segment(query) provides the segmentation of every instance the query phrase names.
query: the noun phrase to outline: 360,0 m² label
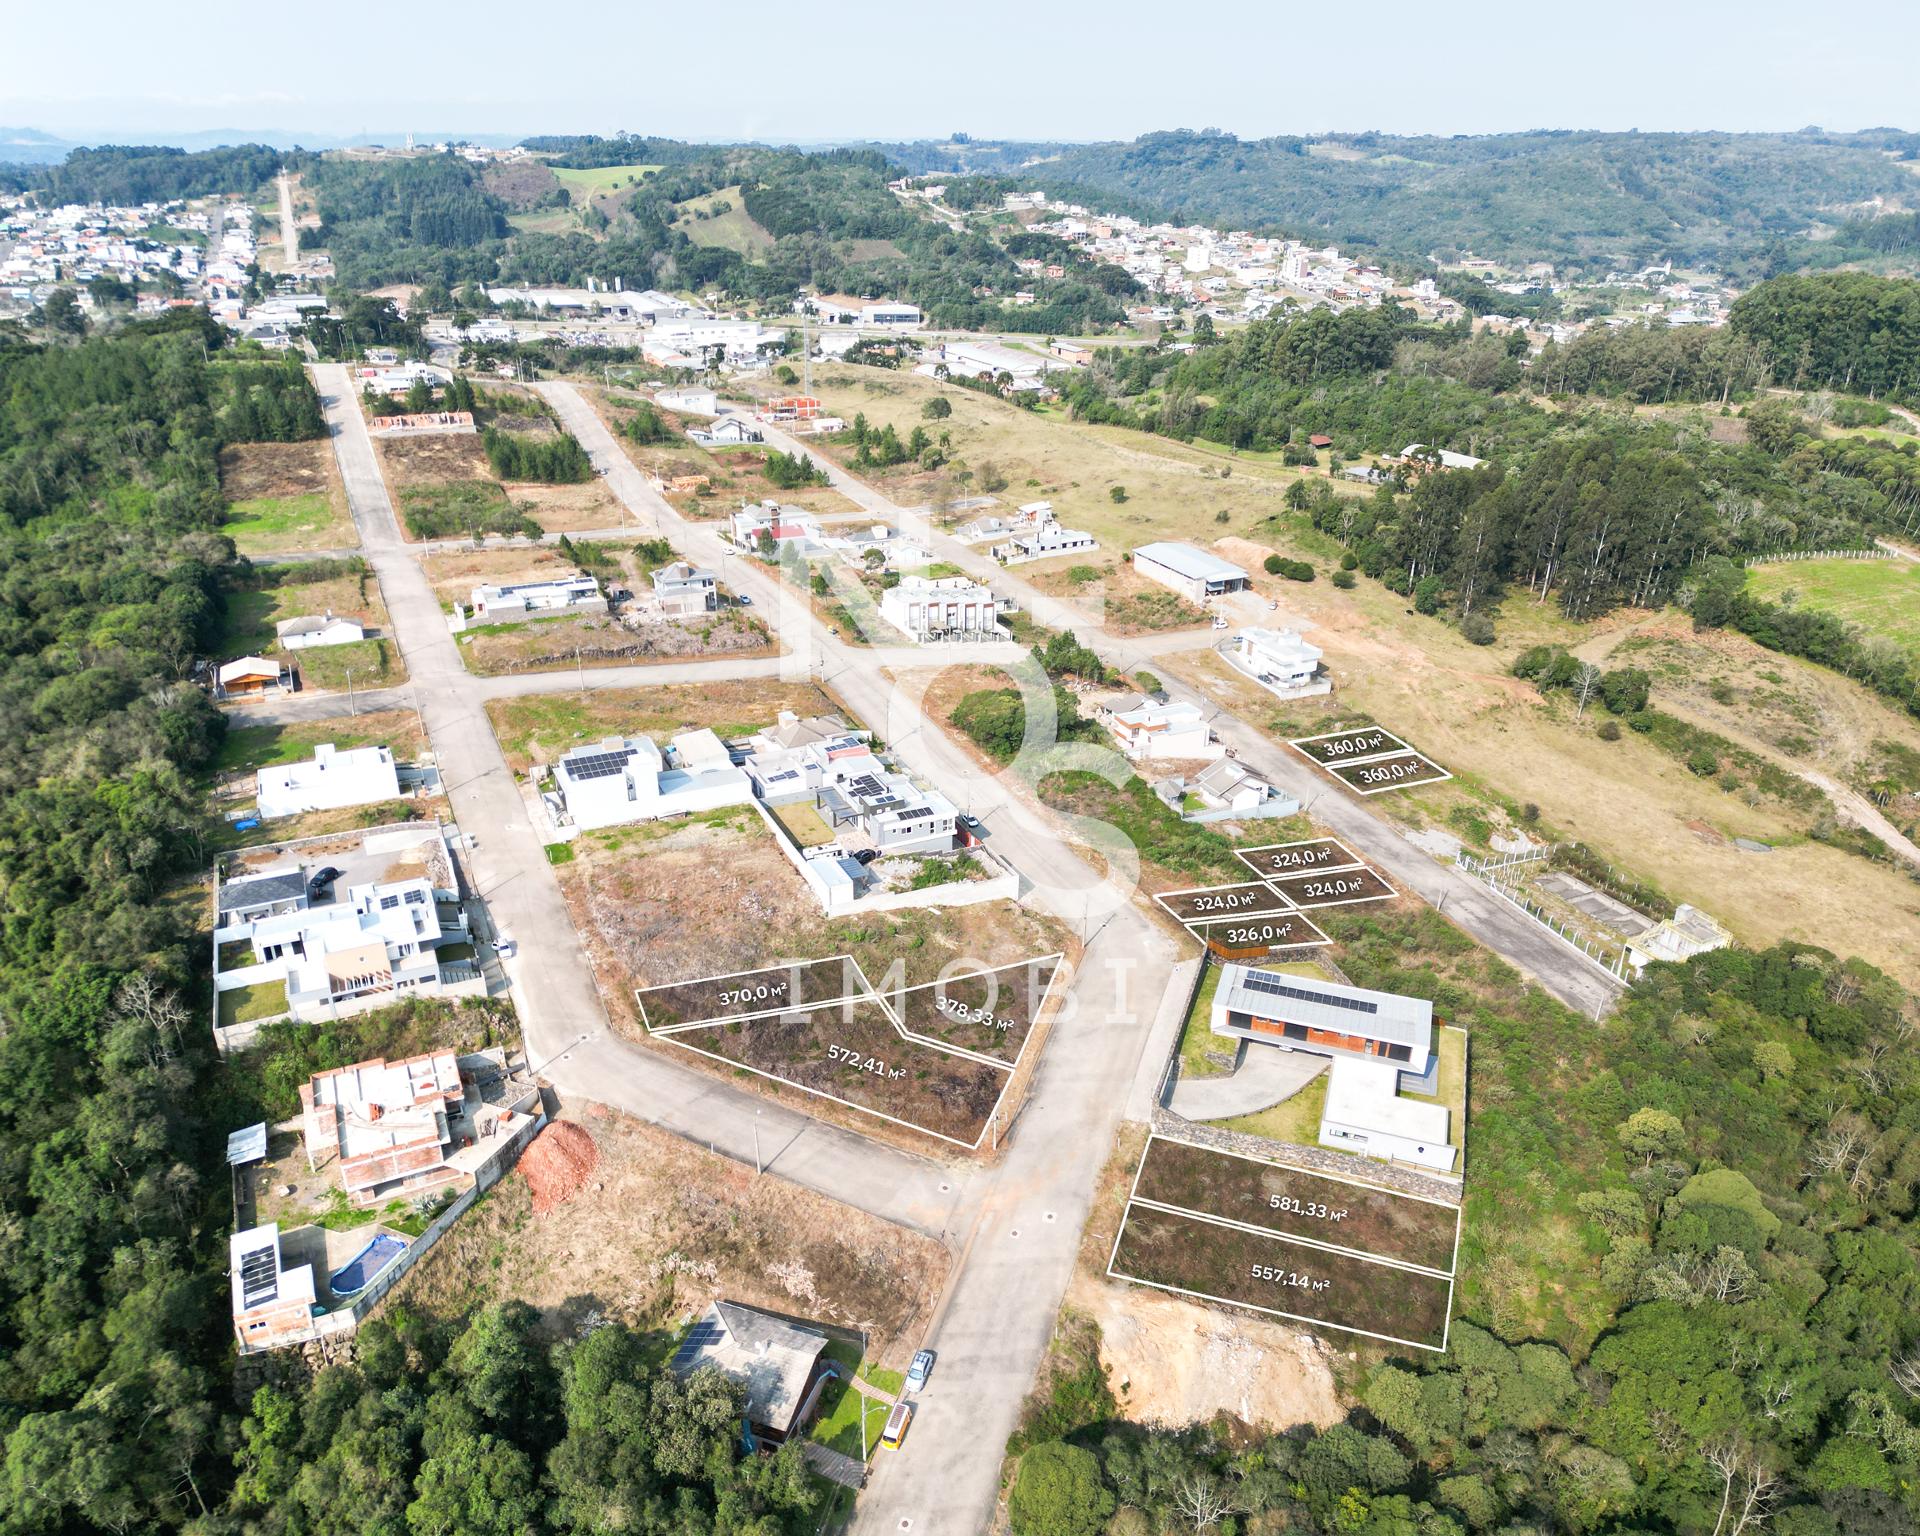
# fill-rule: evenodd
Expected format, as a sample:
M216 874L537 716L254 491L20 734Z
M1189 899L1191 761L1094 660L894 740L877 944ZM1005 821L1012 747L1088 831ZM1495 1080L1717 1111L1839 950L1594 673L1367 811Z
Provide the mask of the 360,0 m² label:
M1358 762L1367 758L1410 751L1410 745L1382 727L1358 728L1311 737L1294 739L1290 744L1308 758L1323 766Z
M1338 779L1365 795L1450 779L1452 775L1420 753L1409 751L1367 762L1335 765L1330 769Z

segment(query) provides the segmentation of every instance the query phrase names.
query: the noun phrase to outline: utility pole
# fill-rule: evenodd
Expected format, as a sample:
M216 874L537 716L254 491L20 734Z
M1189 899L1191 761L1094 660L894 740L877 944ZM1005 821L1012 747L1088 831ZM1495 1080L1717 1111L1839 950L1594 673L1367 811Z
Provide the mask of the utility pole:
M351 669L347 668L346 675L350 698L350 715L357 716L357 706L352 679Z
M584 680L584 665L581 647L576 646L576 657L578 684L579 692L584 696L585 689Z
M760 1135L760 1119L762 1111L756 1108L753 1123L755 1152L756 1172L757 1177L764 1172L761 1152Z

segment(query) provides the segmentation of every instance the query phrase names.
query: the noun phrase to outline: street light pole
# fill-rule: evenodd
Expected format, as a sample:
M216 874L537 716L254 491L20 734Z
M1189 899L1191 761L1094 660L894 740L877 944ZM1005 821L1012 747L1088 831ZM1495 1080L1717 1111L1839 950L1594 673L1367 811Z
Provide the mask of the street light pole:
M351 669L347 668L346 673L350 698L350 714L357 716L357 702L355 696L352 679Z
M763 1173L760 1138L760 1124L761 1110L756 1109L753 1123L755 1151L756 1173L757 1177Z

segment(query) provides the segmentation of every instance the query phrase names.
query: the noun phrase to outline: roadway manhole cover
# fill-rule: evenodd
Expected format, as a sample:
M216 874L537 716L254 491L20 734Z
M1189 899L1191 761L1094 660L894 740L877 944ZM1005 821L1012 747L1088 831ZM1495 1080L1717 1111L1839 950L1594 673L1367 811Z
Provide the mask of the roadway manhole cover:
M940 1192L949 1192L951 1188L950 1182L942 1182L939 1186Z
M1048 1223L1053 1223L1056 1219L1056 1214L1052 1212L1046 1212L1043 1219Z
M1011 1230L1010 1236L1015 1239L1020 1238L1020 1229L1015 1228Z
M912 1518L903 1517L899 1522L897 1529L904 1531L910 1530L912 1525Z

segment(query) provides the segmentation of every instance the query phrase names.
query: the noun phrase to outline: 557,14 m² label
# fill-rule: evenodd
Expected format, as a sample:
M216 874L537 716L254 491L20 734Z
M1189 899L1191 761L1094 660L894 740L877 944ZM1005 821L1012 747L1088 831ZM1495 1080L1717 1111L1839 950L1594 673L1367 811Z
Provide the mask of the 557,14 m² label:
M1324 1292L1330 1288L1331 1282L1326 1279L1316 1279L1305 1273L1287 1269L1255 1264L1250 1267L1250 1274L1253 1279L1310 1292Z

